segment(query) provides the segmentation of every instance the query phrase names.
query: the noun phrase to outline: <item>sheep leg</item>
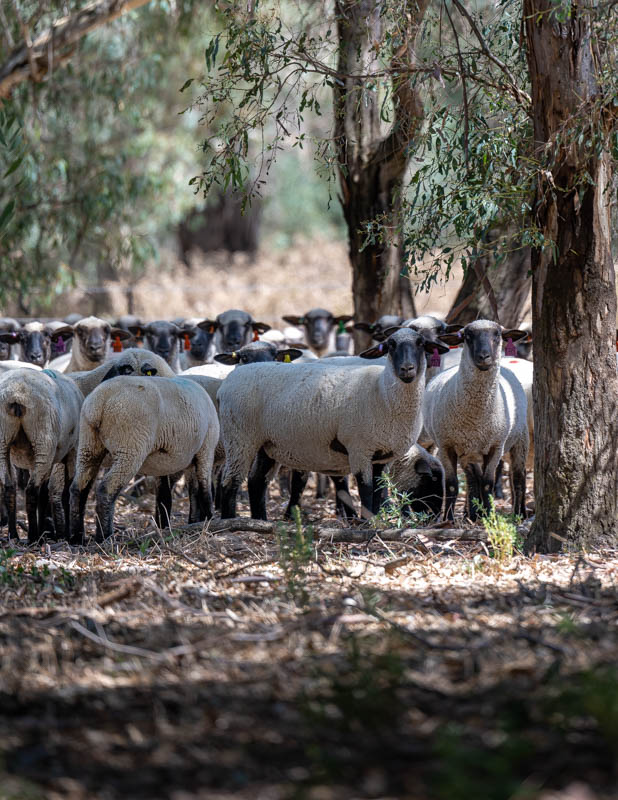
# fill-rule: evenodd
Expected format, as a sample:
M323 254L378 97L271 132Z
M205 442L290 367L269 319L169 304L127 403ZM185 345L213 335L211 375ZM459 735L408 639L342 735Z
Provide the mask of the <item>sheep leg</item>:
M444 451L440 448L439 452L445 473L445 503L444 520L454 520L454 509L458 494L457 463L457 454L453 449L445 448Z
M266 507L266 492L268 483L267 476L274 466L276 462L267 455L263 447L258 452L250 471L248 479L248 486L251 514L252 518L256 519L267 520ZM292 502L292 496L289 501Z
M467 486L467 497L466 502L468 518L472 521L476 520L478 516L479 507L485 508L481 485L482 476L478 464L470 463L464 469Z
M349 491L349 486L347 476L330 476L335 489L335 497L336 515L344 519L351 519L358 518L355 508L346 501Z
M503 483L502 479L503 475L504 461L501 459L496 470L495 482L494 487L494 497L497 499L504 499Z
M300 510L300 501L308 480L310 473L301 471L293 470L291 473L290 494L290 498L284 514L284 518L289 519L292 515L292 507L297 506Z
M328 478L324 475L319 472L316 476L316 493L315 495L316 499L324 499L328 494Z
M172 504L172 496L173 488L179 477L179 473L171 476L164 476L157 479L156 488L155 519L156 526L161 529L168 528L170 524Z
M491 508L491 497L495 484L498 467L502 459L503 453L501 449L493 448L484 458L482 476L480 482L480 494L482 506L488 512Z
M364 511L370 515L373 515L373 480L366 480L364 474L358 471L355 475L361 502L361 513Z
M37 514L39 494L39 487L35 486L31 480L27 484L25 491L26 508L28 528L28 543L32 544L38 541L39 537L38 520Z
M219 434L219 429L209 431L193 460L195 472L195 503L194 512L197 518L193 521L200 522L213 516L214 510L213 505L212 484L213 468Z
M528 452L528 443L524 437L511 448L509 455L511 470L511 482L513 509L513 513L523 519L526 518L525 496L526 488L526 464Z
M137 472L146 459L148 451L139 451L135 452L127 452L115 454L114 462L98 486L96 492L96 541L100 543L113 535L113 523L115 507L115 503L122 489L127 486L131 479Z
M382 505L386 502L388 495L388 490L381 480L386 464L373 464L373 504L372 509L374 513L378 513Z
M51 513L49 489L49 483L46 479L39 488L38 505L37 511L38 513L39 536L54 536L54 528Z

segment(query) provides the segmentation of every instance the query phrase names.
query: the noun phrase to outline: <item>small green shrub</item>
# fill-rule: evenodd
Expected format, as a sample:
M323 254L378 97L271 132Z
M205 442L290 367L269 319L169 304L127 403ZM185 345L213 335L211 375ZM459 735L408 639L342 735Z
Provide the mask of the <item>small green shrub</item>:
M474 501L478 510L481 522L487 534L492 556L501 563L509 561L513 556L515 549L521 548L521 538L517 531L518 517L502 514L496 510L494 498L490 495L490 510L483 509L478 501Z
M387 500L372 519L371 523L374 528L382 529L389 528L417 527L424 524L431 515L424 513L409 513L408 508L411 502L411 497L409 493L401 491L396 487L389 473L385 472L380 477L378 481L379 488L386 488L388 492Z
M294 522L294 530L289 534L285 529L280 527L277 532L277 536L279 551L279 562L283 570L288 594L300 605L306 605L309 600L305 585L305 567L313 558L313 531L311 527L303 528L300 509L296 506L291 509Z

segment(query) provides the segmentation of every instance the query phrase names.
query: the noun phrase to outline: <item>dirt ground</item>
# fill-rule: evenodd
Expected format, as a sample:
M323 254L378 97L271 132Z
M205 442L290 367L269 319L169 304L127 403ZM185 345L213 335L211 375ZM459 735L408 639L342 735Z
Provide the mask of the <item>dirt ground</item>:
M618 746L618 552L495 560L486 542L434 541L417 531L399 541L385 541L378 532L368 544L341 543L316 536L320 525L335 524L332 499L316 500L308 490L302 526L291 534L282 527L270 534L182 529L188 501L176 498L172 531L157 531L151 518L152 496L120 498L117 511L118 532L113 542L76 549L59 542L34 548L0 539L0 798L102 798L169 798L173 800L407 798L414 800L529 800L607 800L618 797L616 777ZM281 519L283 501L273 485L268 518Z

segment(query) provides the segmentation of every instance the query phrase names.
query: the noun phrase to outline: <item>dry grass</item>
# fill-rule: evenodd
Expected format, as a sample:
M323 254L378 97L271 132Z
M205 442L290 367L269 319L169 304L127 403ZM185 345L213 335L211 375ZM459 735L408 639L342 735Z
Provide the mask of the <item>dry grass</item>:
M153 528L149 499L120 502L116 523L124 529L110 545L73 550L61 543L30 550L21 545L0 564L0 736L0 798L252 798L304 797L319 800L358 797L409 798L532 798L590 800L611 797L618 733L618 694L607 667L618 663L618 553L513 559L501 564L490 558L484 544L384 542L378 536L366 545L311 543L311 527L332 516L331 501L308 501L302 543L256 533L163 533ZM282 506L275 487L269 508L271 519L281 515ZM181 499L175 521L184 519L186 500Z

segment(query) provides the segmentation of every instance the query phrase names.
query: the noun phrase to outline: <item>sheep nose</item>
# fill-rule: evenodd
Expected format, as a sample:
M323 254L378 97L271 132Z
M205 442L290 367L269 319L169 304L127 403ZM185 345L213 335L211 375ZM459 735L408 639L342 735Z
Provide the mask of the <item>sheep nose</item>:
M409 382L413 380L416 376L417 368L415 364L405 364L400 366L398 372L399 378L405 382Z
M43 356L42 352L38 351L36 352L32 352L30 356L32 362L37 362L42 360Z

